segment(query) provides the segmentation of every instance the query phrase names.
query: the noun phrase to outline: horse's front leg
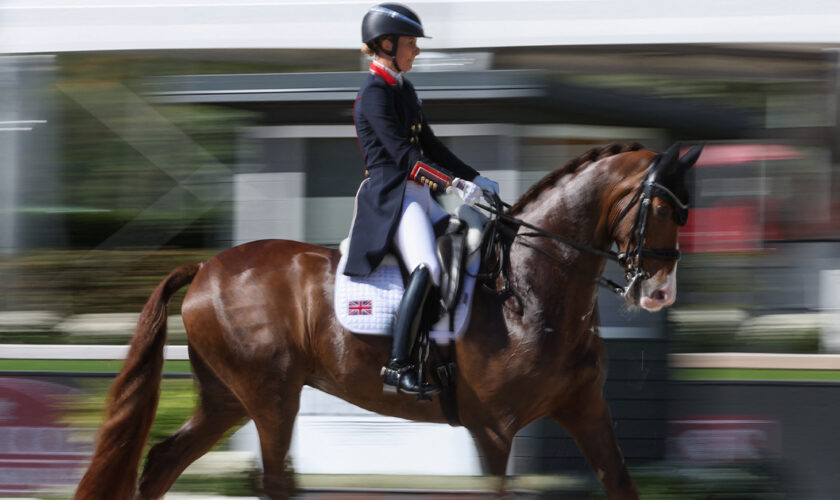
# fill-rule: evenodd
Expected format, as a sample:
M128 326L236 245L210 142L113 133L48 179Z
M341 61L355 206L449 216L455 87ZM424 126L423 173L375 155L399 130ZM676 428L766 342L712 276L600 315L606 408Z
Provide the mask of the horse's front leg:
M582 390L579 398L572 398L574 407L560 409L552 417L561 424L575 440L597 477L603 485L610 499L615 500L635 500L640 498L638 491L628 471L615 437L611 415L600 384L592 382L591 386Z
M505 498L506 488L506 469L511 449L512 437L498 430L499 426L490 424L468 428L479 449L483 458L482 463L484 474L490 476L492 481L492 488L496 493L498 498Z

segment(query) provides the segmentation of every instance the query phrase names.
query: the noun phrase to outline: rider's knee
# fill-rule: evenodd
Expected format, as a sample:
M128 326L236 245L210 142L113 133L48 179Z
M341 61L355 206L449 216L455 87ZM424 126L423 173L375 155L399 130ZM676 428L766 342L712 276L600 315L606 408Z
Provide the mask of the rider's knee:
M415 267L412 271L412 273L422 272L428 274L434 286L438 287L440 284L440 276L441 270L440 263L435 260L430 261L426 261L422 262Z

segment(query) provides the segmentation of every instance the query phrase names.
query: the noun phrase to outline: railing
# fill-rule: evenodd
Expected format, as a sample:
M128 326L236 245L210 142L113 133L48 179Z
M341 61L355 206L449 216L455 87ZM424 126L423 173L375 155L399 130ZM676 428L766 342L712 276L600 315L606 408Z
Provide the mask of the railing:
M104 345L42 345L20 344L0 344L0 359L30 359L53 360L119 360L124 359L128 351L128 346ZM164 359L169 360L189 360L187 346L183 345L170 346L166 345L164 349Z

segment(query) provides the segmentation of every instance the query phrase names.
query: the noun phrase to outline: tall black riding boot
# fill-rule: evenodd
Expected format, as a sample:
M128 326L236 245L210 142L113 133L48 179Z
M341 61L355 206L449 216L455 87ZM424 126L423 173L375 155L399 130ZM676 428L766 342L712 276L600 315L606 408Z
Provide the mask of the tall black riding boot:
M430 271L426 266L421 264L411 274L397 313L393 336L392 354L387 366L383 367L381 372L384 377L384 388L386 392L397 392L413 394L425 393L434 394L440 390L435 386L418 381L415 367L409 360L409 354L416 339L426 298L431 288L432 283Z

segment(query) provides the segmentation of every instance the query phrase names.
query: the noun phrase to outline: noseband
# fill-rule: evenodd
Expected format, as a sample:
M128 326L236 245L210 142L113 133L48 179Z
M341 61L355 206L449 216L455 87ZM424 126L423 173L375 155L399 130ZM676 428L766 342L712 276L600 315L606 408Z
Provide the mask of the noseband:
M493 284L500 273L504 279L503 293L512 291L503 259L515 239L519 237L542 237L552 239L586 252L617 262L625 271L626 287L601 276L595 279L598 284L623 297L630 293L638 283L650 278L649 274L642 269L642 257L661 260L678 261L682 255L677 248L649 248L641 246L645 236L647 220L653 197L659 197L667 202L671 208L676 223L681 226L685 225L688 215L688 204L683 202L668 188L656 180L660 167L661 154L655 157L637 190L612 227L610 234L614 234L621 221L627 216L634 205L637 206L626 249L619 251L603 251L538 227L505 213L505 207L510 207L495 194L492 200L493 207L476 203L477 207L495 215L492 228L488 231L491 242L498 242L502 247L499 253L500 260L495 269L480 276L485 283ZM527 245L556 262L564 263L564 261L533 245ZM525 233L518 232L520 226L534 231ZM495 245L487 245L488 254Z

